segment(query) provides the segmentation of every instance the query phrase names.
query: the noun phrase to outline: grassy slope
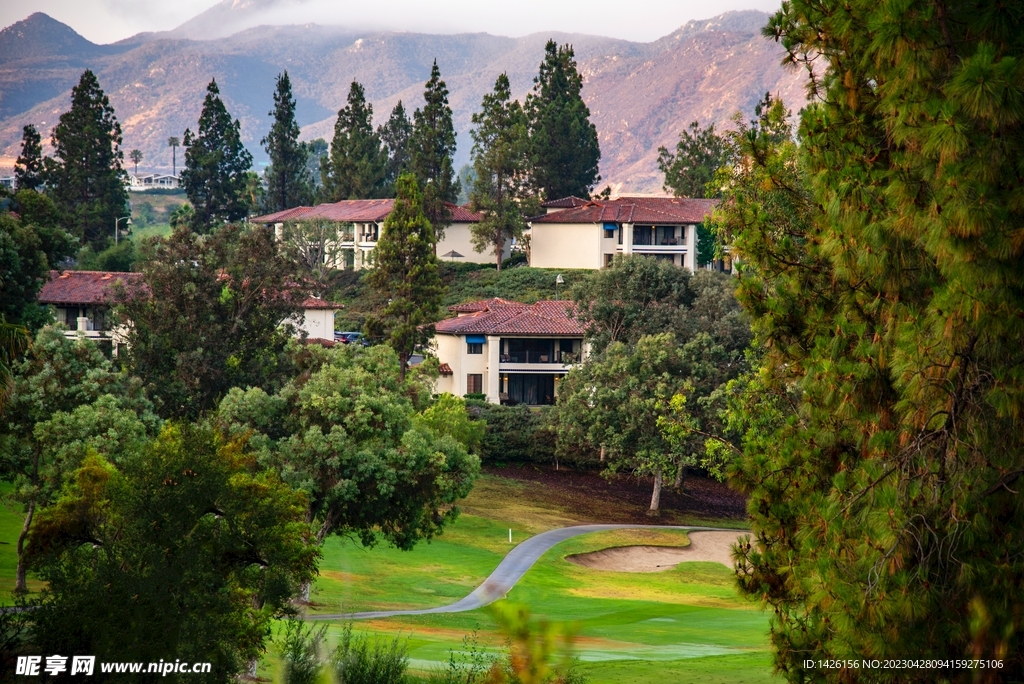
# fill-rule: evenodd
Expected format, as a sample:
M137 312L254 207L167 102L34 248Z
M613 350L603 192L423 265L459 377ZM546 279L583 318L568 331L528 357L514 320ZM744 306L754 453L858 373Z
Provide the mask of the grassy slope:
M687 563L664 573L641 574L605 572L576 566L564 560L565 555L636 543L676 545L688 544L683 532L629 530L585 535L560 544L538 562L508 596L509 601L527 605L536 616L575 626L581 667L593 682L757 682L770 680L766 616L735 593L731 570L715 563ZM509 549L508 528L512 527L514 541L547 529L579 522L552 504L539 488L493 476L484 476L463 507L464 514L443 536L406 553L382 546L367 550L348 540L332 539L326 545L320 576L313 593L313 613L438 606L457 600L479 585ZM408 638L413 667L423 672L446 662L450 649L461 650L463 636L477 629L481 643L496 649L503 643L487 610L455 614L402 617L356 623L356 630L390 636L398 633Z

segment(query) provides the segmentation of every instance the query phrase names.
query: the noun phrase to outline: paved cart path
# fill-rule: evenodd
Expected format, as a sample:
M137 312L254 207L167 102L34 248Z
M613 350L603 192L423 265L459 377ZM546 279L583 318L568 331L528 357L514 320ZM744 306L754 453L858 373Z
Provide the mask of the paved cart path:
M745 531L713 527L687 526L614 524L592 524L559 528L538 534L520 543L509 552L486 580L469 595L454 603L439 607L423 609L375 611L344 614L309 614L308 619L320 620L382 618L396 616L463 612L480 608L504 597L543 554L561 542L581 534L620 529L668 529L690 531Z

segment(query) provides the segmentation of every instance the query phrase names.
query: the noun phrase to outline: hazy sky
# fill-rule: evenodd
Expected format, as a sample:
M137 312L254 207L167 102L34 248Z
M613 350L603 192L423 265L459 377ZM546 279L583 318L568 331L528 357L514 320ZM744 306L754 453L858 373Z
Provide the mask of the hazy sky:
M441 33L479 31L500 35L517 36L539 31L581 32L641 41L649 41L668 34L689 20L708 18L730 10L745 9L775 10L780 0L717 0L711 3L692 0L522 0L516 2L498 2L482 0L232 0L237 4L284 4L268 23L304 23L310 21L361 28ZM93 42L108 43L145 31L169 30L217 3L212 0L0 0L0 26L7 26L39 10L68 25Z

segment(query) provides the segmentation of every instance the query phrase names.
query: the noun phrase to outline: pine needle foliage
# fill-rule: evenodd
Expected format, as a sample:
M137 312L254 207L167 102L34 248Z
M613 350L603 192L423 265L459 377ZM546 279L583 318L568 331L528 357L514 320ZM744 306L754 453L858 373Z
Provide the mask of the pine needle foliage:
M368 278L369 285L389 300L379 315L367 319L366 334L372 338L384 337L400 357L401 380L404 381L409 357L419 345L427 343L433 335L435 322L439 319L445 290L439 274L439 263L435 250L436 241L432 226L424 211L423 197L412 174L404 174L398 178L397 195L394 208L385 221L382 235L374 252L374 267Z
M34 190L40 187L43 182L42 174L43 168L41 137L33 124L23 126L22 151L16 161L14 172L15 178L15 186L17 190Z
M425 107L416 109L413 116L413 131L409 141L410 171L415 175L423 194L423 207L433 227L437 239L443 239L444 231L451 222L451 210L448 204L456 201L460 193L459 182L455 176L453 161L456 149L456 134L452 119L452 111L448 101L449 93L435 59L424 92Z
M719 228L741 262L739 294L766 349L762 378L774 397L796 397L784 419L769 422L770 438L752 434L734 479L748 493L756 543L740 547L739 586L771 608L775 664L791 681L972 681L1019 680L1023 675L1024 499L1018 493L1024 466L1024 358L1020 353L1024 330L1024 194L1024 7L1013 3L814 2L791 0L770 21L764 32L784 44L791 62L807 66L816 103L800 115L799 147L789 138L784 107L771 101L733 136L741 162L724 173ZM1001 658L999 673L958 670L830 671L804 668L808 658Z
M365 91L360 83L352 81L346 106L339 110L329 156L321 160L321 174L324 198L328 201L381 198L388 194L386 184L387 150L372 125L373 111L372 105L366 102Z
M300 130L295 118L296 104L287 70L277 77L274 95L274 109L269 113L273 118L271 129L261 142L270 159L270 165L265 172L267 209L274 212L299 206L310 200L311 182L307 168L308 147L298 141Z

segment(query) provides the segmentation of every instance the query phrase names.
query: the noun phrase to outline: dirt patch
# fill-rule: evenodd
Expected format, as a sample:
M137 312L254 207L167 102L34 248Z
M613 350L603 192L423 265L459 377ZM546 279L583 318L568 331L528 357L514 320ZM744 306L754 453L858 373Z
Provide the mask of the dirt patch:
M649 506L652 483L651 478L614 474L607 478L595 471L556 469L549 466L525 466L484 467L488 474L523 482L541 484L543 488L527 488L523 493L525 499L530 499L532 493L541 492L544 505L560 508L577 523L676 524L688 524L702 520L744 520L746 516L746 501L743 495L730 489L726 484L695 475L686 478L682 491L678 493L666 486L662 491L662 517L653 519L646 515Z
M731 547L744 532L703 531L689 533L690 545L682 547L650 546L646 545L614 547L588 553L566 556L568 562L593 569L620 572L659 572L668 570L683 562L708 561L720 563L732 568Z

